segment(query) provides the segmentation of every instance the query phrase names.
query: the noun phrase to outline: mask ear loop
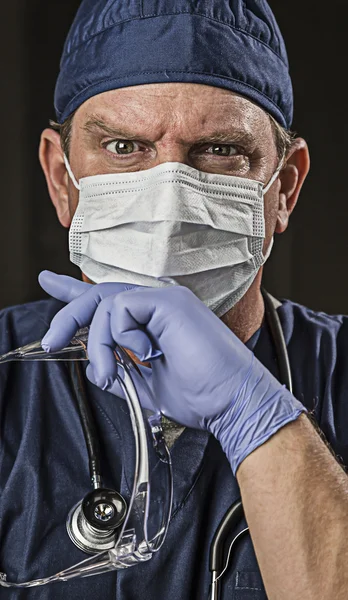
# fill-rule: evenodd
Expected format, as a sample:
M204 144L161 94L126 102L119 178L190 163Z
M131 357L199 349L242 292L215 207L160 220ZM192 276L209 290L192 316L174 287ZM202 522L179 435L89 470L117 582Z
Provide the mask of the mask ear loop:
M262 189L264 194L268 191L279 175L280 172L284 165L285 159L285 151L276 170L266 186ZM264 261L265 263L268 259L271 253L273 246L274 242L274 238L273 235L270 243L264 255Z
M65 154L63 156L65 165L71 180L76 189L80 191L81 189L81 187L77 181L72 171L71 167L67 158Z
M276 170L266 186L263 188L263 192L266 193L267 193L270 188L278 177L280 172L284 165L285 159L285 151Z

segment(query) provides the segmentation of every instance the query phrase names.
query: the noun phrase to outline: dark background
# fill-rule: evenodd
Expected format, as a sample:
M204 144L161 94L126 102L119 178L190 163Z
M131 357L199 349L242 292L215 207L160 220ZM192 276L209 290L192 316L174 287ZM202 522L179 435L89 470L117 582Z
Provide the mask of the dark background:
M311 151L312 167L287 233L276 237L274 250L265 270L265 281L270 292L281 297L287 297L318 310L348 313L347 251L348 215L347 190L347 127L345 94L347 73L346 55L348 3L344 0L330 0L321 11L320 3L308 0L271 0L271 4L282 30L288 50L295 95L295 114L293 129L307 140ZM0 153L1 195L0 248L0 307L35 300L45 296L37 282L37 274L44 269L78 276L78 270L69 262L67 232L59 225L50 201L37 156L40 133L53 115L53 91L64 39L79 4L79 0L1 0L2 31L0 38L1 74L0 114L1 118L1 149Z

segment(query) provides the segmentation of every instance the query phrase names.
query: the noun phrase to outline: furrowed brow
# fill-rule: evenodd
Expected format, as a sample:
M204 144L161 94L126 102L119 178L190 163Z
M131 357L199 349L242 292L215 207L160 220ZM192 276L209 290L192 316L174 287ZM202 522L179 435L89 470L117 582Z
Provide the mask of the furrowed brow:
M256 143L256 140L253 134L244 130L231 129L231 131L224 131L218 130L207 135L201 136L190 141L190 145L198 145L215 143L228 144L240 144L251 145ZM117 128L112 127L105 122L101 116L95 115L91 115L83 126L82 129L88 133L93 134L103 133L115 139L139 140L140 138L144 138L144 136L134 134L134 132L123 127Z
M225 144L245 144L250 145L255 143L255 139L254 135L245 131L239 130L231 130L230 132L226 131L219 131L213 132L207 136L203 136L195 140L194 143L197 144L218 143Z
M135 136L134 133L123 128L115 128L111 127L107 124L101 119L97 117L92 117L86 121L82 128L85 132L94 134L101 132L111 137L121 139L135 139L139 136Z

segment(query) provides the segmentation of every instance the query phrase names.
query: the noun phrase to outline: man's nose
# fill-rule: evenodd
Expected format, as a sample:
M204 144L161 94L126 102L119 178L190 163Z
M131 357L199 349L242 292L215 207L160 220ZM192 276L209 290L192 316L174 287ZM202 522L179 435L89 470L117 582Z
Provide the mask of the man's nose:
M166 143L164 144L159 144L157 147L156 162L156 166L167 162L178 162L189 165L190 158L189 153L189 148L185 144L175 143Z

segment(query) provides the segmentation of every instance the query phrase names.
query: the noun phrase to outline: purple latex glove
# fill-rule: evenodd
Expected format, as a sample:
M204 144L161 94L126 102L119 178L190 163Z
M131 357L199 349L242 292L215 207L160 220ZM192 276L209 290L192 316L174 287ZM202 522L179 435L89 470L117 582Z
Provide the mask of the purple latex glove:
M55 348L62 348L70 341L78 329L90 325L96 307L102 300L112 296L119 292L135 289L137 286L131 284L107 283L96 286L68 276L59 275L49 271L42 271L39 276L39 284L48 294L68 304L52 319L51 326L55 333L53 343L47 335L42 339L42 347L48 351ZM86 373L90 381L104 390L106 389L117 396L124 398L124 393L117 380L113 381L100 380L95 376L92 365L88 364ZM75 321L75 300L83 295L86 308L86 315L91 315L85 319L80 313L81 321ZM141 398L142 407L156 412L158 408L154 407L148 394L143 394ZM138 365L149 386L151 387L151 369L144 366ZM114 356L110 357L108 353L107 357L114 367L115 360ZM137 390L141 397L142 390Z
M234 474L243 459L286 424L296 419L306 409L269 372L237 337L186 287L148 288L136 287L123 284L101 284L82 289L82 295L75 294L79 286L70 279L54 275L41 274L40 282L47 292L66 301L74 287L74 299L55 316L43 342L55 351L67 344L79 327L90 324L88 347L90 366L86 374L90 380L103 389L116 393L115 382L117 367L113 354L115 341L133 352L143 361L152 361L151 383L158 409L166 416L186 426L210 431L219 441L229 460ZM61 289L67 290L65 297Z

